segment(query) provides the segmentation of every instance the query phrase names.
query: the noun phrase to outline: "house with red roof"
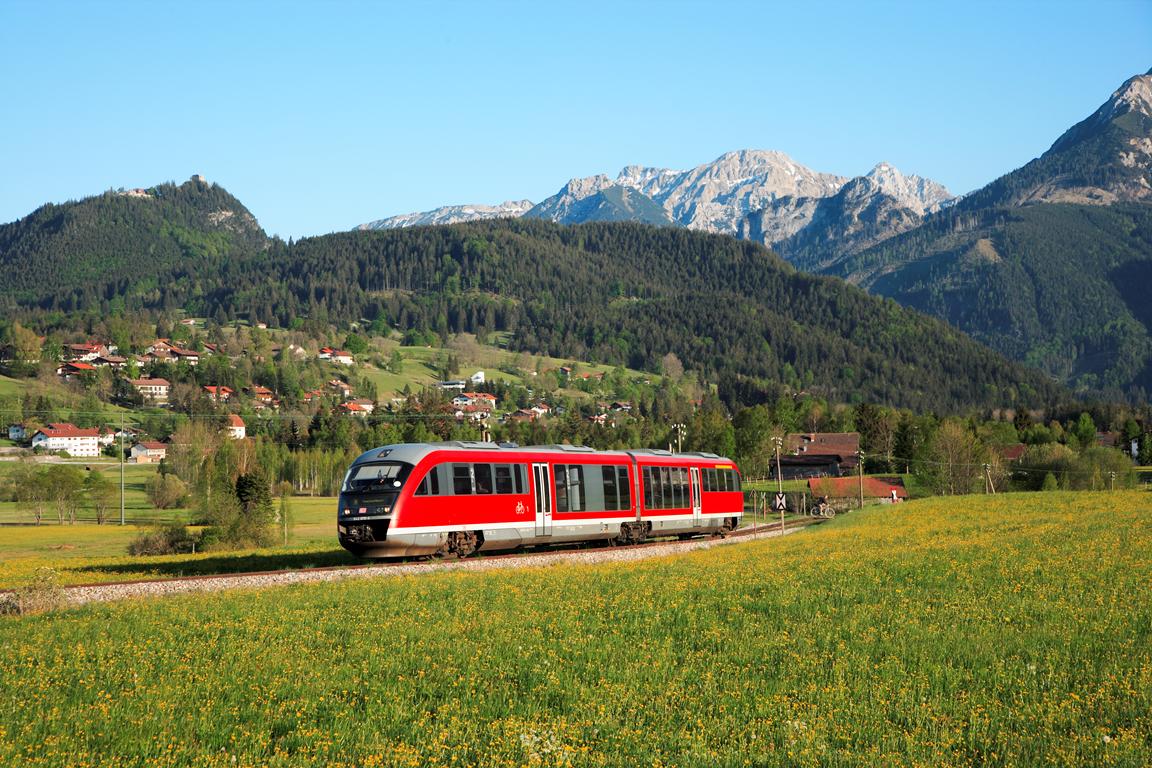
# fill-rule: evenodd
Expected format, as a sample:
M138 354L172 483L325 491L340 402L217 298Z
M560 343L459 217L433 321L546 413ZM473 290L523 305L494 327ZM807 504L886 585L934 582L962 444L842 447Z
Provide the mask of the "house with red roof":
M340 403L337 407L337 412L343 415L348 415L362 418L366 418L371 411L359 403L354 401Z
M228 418L228 425L227 430L231 439L238 440L246 439L246 425L242 418L236 414L230 414Z
M236 393L228 386L214 386L208 385L201 388L210 400L217 403L226 402Z
M84 374L92 374L97 372L97 368L91 364L86 362L67 362L57 369L57 375L66 379L70 379L76 376Z
M130 454L130 461L138 464L157 463L162 460L166 459L168 444L162 442L149 441L137 443L131 447Z
M71 456L82 457L95 457L100 455L99 430L95 428L81 429L70 423L54 423L46 425L34 433L31 440L32 448L51 453L64 452Z

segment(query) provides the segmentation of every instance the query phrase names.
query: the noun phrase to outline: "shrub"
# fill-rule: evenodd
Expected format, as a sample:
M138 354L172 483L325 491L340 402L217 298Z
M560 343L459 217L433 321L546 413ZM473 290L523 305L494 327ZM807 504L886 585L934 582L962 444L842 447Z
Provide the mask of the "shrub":
M188 531L183 524L170 524L142 532L134 541L129 544L128 551L130 555L139 556L167 555L194 551L198 542L197 537Z
M182 506L186 503L188 496L188 490L186 485L180 478L173 474L157 474L147 482L146 491L151 502L158 509L168 509Z

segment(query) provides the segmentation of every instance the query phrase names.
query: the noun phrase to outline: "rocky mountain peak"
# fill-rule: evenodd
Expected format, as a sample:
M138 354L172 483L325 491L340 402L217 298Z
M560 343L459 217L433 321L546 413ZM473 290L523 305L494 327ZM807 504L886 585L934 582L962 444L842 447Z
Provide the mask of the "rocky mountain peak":
M1101 122L1110 121L1129 112L1137 112L1147 116L1152 116L1152 72L1135 76L1126 81L1095 114L1094 118Z
M875 184L879 190L921 215L939 210L943 205L955 197L944 186L934 181L914 175L905 175L887 162L879 162L864 178Z

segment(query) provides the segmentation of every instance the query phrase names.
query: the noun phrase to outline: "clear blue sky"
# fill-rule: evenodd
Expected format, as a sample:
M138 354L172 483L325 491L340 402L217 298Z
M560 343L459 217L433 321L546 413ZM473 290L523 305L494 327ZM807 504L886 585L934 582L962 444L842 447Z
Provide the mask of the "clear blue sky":
M865 173L878 161L940 181L956 194L972 190L1042 153L1064 130L1089 114L1128 77L1152 69L1152 0L1009 2L595 2L323 2L311 3L0 0L0 222L14 221L41 204L203 174L243 200L270 234L297 237L347 229L372 219L449 204L547 198L571 177L616 172L627 163L686 169L740 148L778 149L815 170L850 175Z

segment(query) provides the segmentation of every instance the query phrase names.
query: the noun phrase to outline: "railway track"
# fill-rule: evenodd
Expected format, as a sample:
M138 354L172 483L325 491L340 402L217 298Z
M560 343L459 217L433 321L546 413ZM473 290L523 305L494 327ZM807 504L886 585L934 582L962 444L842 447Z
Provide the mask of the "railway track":
M224 574L217 574L73 585L62 588L63 601L71 606L141 597L234 589L251 589L299 583L340 581L345 579L411 575L462 570L481 571L556 565L573 562L606 562L639 560L708 548L742 540L780 536L820 523L820 519L807 518L788 521L782 527L780 523L750 525L720 537L654 541L630 546L555 546L495 553L457 560L405 560L353 565ZM0 602L14 599L14 592L0 590Z

